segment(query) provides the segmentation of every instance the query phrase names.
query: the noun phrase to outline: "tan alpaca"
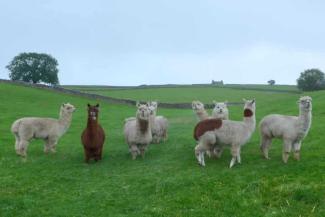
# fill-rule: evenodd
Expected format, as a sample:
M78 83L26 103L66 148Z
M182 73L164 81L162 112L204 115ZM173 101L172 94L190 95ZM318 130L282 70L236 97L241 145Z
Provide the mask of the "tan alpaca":
M50 151L55 152L56 145L59 139L68 129L70 125L72 117L72 113L75 111L75 107L68 103L62 105L60 109L60 115L59 119L48 118L34 117L30 117L22 118L17 120L12 124L11 131L14 135L16 140L15 145L16 153L24 157L27 155L27 148L30 140L35 139L42 139L45 141L44 152L46 153Z
M292 148L294 151L294 158L299 161L300 157L300 152L301 144L302 140L306 137L310 128L312 119L312 98L308 96L304 96L299 99L299 116L291 116L281 115L275 114L269 115L263 118L260 123L260 128L261 142L260 147L263 154L266 159L269 159L268 152L270 146L273 138L278 138L283 139L283 152L282 157L284 163L288 163L287 162Z

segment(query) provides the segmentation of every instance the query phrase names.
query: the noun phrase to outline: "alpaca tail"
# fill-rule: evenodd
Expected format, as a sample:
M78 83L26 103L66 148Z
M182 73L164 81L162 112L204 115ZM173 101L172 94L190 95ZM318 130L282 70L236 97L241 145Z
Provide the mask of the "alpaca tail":
M11 128L11 132L14 134L18 134L20 123L21 125L21 120L17 120L12 124Z

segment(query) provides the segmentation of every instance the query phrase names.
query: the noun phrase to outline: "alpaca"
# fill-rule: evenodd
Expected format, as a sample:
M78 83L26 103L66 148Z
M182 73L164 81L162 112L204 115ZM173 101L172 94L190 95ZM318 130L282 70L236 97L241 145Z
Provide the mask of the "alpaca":
M287 162L292 148L294 151L294 157L296 160L300 160L300 152L301 144L302 140L306 137L310 128L312 119L312 98L308 96L304 96L299 99L299 116L291 116L279 115L275 114L269 115L263 118L260 123L260 129L261 141L260 148L265 158L269 160L268 151L270 146L273 138L280 138L284 140L283 147L283 151L282 158L284 163L288 163Z
M240 150L242 145L248 142L251 136L255 129L256 122L255 117L255 100L244 100L245 103L244 108L244 114L243 121L236 121L216 119L209 119L199 122L196 126L194 130L194 138L199 142L195 149L195 154L200 165L205 166L204 155L207 150L214 150L214 144L219 143L226 145L231 145L231 150L232 158L230 162L230 168L232 168L236 162L241 163Z
M228 120L229 118L229 113L227 105L227 101L223 102L218 102L214 101L212 102L216 105L215 106L212 112L212 117L214 118L218 118L224 120Z
M141 104L137 103L137 108L136 117L137 118L126 121L124 127L124 135L127 143L129 147L129 150L132 156L132 159L135 160L138 155L141 154L143 158L148 145L151 143L152 139L151 125L150 118L150 111L147 105L145 104Z
M166 141L168 136L167 134L168 126L168 121L165 117L161 116L156 116L157 109L158 105L158 103L154 101L148 103L148 106L150 110L150 118L152 130L152 143L159 144L161 140Z
M84 146L85 157L85 161L87 164L92 157L95 161L101 160L102 158L102 153L103 145L105 141L105 133L103 129L99 123L98 124L99 103L95 106L90 106L92 105L88 104L88 116L87 125L86 129L82 132L81 138L83 146Z
M201 121L209 118L209 116L207 112L204 107L204 104L199 101L193 101L192 104L192 108L196 115L199 121Z
M212 112L212 117L210 118L215 118L225 120L229 120L229 111L227 105L228 102L227 101L223 102L219 102L213 101L213 102L215 106ZM207 150L206 152L209 157L214 157L212 156L219 158L221 157L223 150L223 145L218 143L218 140L213 149L214 150Z
M61 105L60 111L60 115L59 119L47 118L34 117L30 117L22 118L17 120L12 124L11 131L14 135L16 140L15 145L15 149L17 154L23 157L27 157L27 148L29 143L31 139L42 139L46 142L44 148L44 152L47 153L50 151L54 153L56 149L56 145L60 137L67 131L70 126L72 118L72 114L75 110L74 106L68 103Z

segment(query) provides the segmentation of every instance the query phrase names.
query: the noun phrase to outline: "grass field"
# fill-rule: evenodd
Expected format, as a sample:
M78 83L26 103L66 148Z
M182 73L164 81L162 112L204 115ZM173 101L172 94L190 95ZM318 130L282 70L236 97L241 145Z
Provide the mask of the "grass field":
M0 132L0 216L111 216L115 217L130 216L259 216L325 216L325 137L323 133L325 128L325 91L306 93L313 97L313 121L311 131L302 144L302 161L297 162L290 158L288 164L284 165L281 160L282 146L280 140L274 143L270 152L271 160L267 161L261 158L259 150L259 137L256 131L249 143L242 148L242 163L229 170L230 152L226 149L221 159L207 159L205 168L199 167L194 156L195 140L191 137L196 120L192 110L159 109L158 114L166 116L170 121L169 139L165 144L151 145L145 158L132 161L122 135L123 119L135 115L135 108L130 106L101 103L100 121L107 135L102 162L87 165L83 161L83 151L80 141L80 135L86 123L86 103L96 103L87 99L44 90L6 84L0 84L0 99L1 103ZM296 102L301 94L225 88L189 87L187 88L157 88L104 91L100 94L123 98L146 100L153 99L164 102L190 102L195 99L209 102L219 100L239 101L243 97L250 98L255 97L257 102L257 122L268 113L280 113L294 115L298 113ZM64 102L70 102L77 107L70 129L59 142L56 154L44 155L42 141L33 141L28 148L28 158L26 163L14 154L14 139L10 132L11 123L16 119L25 116L35 116L58 117L59 106ZM230 119L241 120L242 109L240 106L231 106L230 111Z

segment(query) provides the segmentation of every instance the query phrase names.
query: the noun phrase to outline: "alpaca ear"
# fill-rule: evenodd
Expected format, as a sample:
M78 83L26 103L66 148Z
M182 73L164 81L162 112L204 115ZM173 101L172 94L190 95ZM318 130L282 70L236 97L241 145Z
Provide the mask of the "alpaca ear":
M256 103L255 102L255 97L252 101L252 104Z
M99 103L98 104L97 102L96 107L99 108Z
M140 105L139 101L136 101L136 107L140 107Z
M87 106L90 107L91 106L88 102Z
M241 99L245 102L248 101L244 98Z

